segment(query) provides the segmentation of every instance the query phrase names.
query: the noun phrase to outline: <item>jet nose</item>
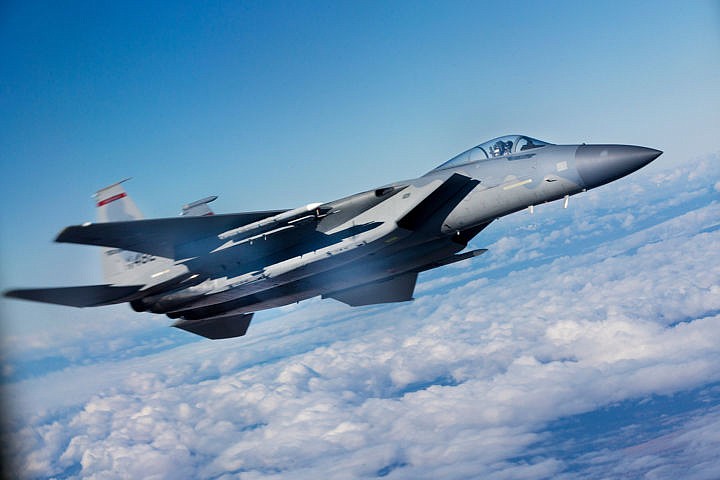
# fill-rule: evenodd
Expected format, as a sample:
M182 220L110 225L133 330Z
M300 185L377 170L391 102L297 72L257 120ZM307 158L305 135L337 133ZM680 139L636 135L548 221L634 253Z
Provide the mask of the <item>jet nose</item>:
M655 149L639 146L617 145L583 145L578 148L575 156L578 173L588 189L608 183L627 175L641 168L660 156L663 152Z

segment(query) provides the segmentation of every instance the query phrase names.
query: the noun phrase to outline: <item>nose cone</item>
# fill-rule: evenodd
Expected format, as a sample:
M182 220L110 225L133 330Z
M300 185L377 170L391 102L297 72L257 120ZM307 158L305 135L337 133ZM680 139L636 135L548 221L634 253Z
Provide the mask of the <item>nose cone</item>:
M627 175L641 168L660 156L663 152L655 149L637 146L617 145L581 145L576 152L576 166L579 174L584 183L586 188L593 188L615 180Z

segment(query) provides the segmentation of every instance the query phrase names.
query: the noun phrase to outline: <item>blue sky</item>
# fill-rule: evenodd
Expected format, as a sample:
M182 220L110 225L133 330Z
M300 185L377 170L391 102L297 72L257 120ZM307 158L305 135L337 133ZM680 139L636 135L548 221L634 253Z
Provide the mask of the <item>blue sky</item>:
M130 451L155 466L176 458L159 447L149 451L137 415L157 397L160 409L145 415L160 425L159 411L169 411L162 425L208 462L175 459L204 476L243 471L236 459L248 451L250 466L264 475L263 454L282 466L284 457L242 444L254 424L258 434L273 435L285 422L302 431L303 425L277 409L253 404L252 390L275 389L258 395L279 403L290 390L297 415L316 402L341 405L321 418L324 438L343 424L341 448L331 441L302 459L335 458L342 465L357 465L343 455L356 446L377 464L375 472L414 471L417 451L428 455L460 430L451 420L423 445L405 445L396 432L424 433L408 426L426 394L463 409L467 398L487 393L496 373L508 368L509 376L496 379L501 393L517 384L534 386L551 368L567 368L569 377L550 386L586 401L561 410L566 394L549 395L548 408L521 425L496 420L473 424L468 434L509 441L499 430L514 432L512 458L490 447L486 466L501 477L504 464L557 473L562 466L626 462L620 451L600 459L585 452L536 465L529 454L540 448L542 459L554 458L542 441L576 438L561 419L617 409L634 411L651 397L681 391L717 407L717 379L703 365L717 365L716 348L696 342L717 336L718 271L692 258L665 259L663 253L705 248L707 259L717 255L718 139L720 115L720 4L713 2L211 2L187 3L73 2L69 4L8 1L0 9L0 193L0 288L100 283L96 248L51 243L60 228L94 219L92 192L122 178L133 177L126 187L147 216L174 216L184 203L212 194L221 196L213 205L220 212L282 208L331 199L425 172L468 147L505 133L523 133L555 143L628 143L663 149L666 154L630 178L571 200L571 211L499 222L475 241L492 252L465 267L425 275L417 290L426 297L408 307L352 310L328 301L258 315L244 344L204 342L167 328L167 318L133 314L126 306L84 311L1 299L4 377L12 395L37 408L35 414L18 413L16 436L37 475L102 472L108 465L88 460L70 438L85 438L87 450ZM698 433L703 422L718 426L718 412L698 411L691 400L676 423ZM584 293L581 304L525 291L556 281ZM239 401L252 412L247 419L233 419L221 393L237 384L249 389ZM384 412L398 412L395 434L371 428L373 398ZM184 429L221 425L213 440L230 445L227 451L212 450ZM527 305L546 307L548 297L569 309L557 318L527 319ZM625 388L610 399L584 383L602 380L593 371ZM680 384L663 371L665 356L688 368L689 381ZM136 425L122 446L110 432L109 420ZM619 338L631 338L650 351L611 349L618 341L603 333L603 326ZM429 347L439 333L447 345L458 346L456 359ZM360 371L338 362L329 372L317 366L345 357L357 359ZM516 297L499 306L486 301L504 288ZM389 459L369 447L378 437L391 446ZM587 270L601 273L594 290L579 279ZM192 423L175 395L194 398ZM645 367L660 380L632 387ZM488 311L519 327L496 325ZM447 335L434 329L439 320L449 320ZM409 347L395 352L382 338ZM223 406L213 414L203 396ZM664 396L652 408L670 411ZM619 264L601 257L607 252L620 256ZM601 290L614 292L611 309ZM458 463L468 469L460 442ZM510 403L512 412L522 412L523 402ZM504 396L497 396L490 407L501 408ZM647 281L659 288L659 295L646 290ZM567 356L547 357L553 347ZM390 359L389 365L375 363L376 356ZM288 437L285 452L297 448ZM658 432L655 424L637 431ZM343 389L360 393L345 399Z

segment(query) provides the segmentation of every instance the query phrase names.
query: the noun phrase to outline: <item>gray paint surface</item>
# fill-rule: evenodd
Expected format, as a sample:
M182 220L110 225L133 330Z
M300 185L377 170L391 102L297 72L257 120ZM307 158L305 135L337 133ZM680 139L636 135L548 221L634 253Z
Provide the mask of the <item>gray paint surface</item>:
M456 156L419 178L403 181L322 204L313 204L288 210L216 215L206 206L214 196L185 205L182 217L144 220L119 183L97 192L99 223L67 227L55 241L104 246L107 284L66 289L23 289L6 292L7 297L82 307L127 302L137 311L151 311L177 320L173 326L210 338L228 338L246 334L252 313L322 295L355 306L411 300L418 273L479 255L485 250L461 253L472 238L498 218L529 207L579 193L628 175L657 158L663 152L645 147L621 145L554 145L521 135L495 138Z

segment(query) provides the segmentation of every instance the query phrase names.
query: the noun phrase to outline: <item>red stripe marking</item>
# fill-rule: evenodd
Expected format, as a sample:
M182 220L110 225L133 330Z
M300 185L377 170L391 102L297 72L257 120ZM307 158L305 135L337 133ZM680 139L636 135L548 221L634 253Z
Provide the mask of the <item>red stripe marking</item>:
M110 197L101 201L97 203L97 207L100 207L108 204L116 200L118 200L127 196L125 192L123 192Z

